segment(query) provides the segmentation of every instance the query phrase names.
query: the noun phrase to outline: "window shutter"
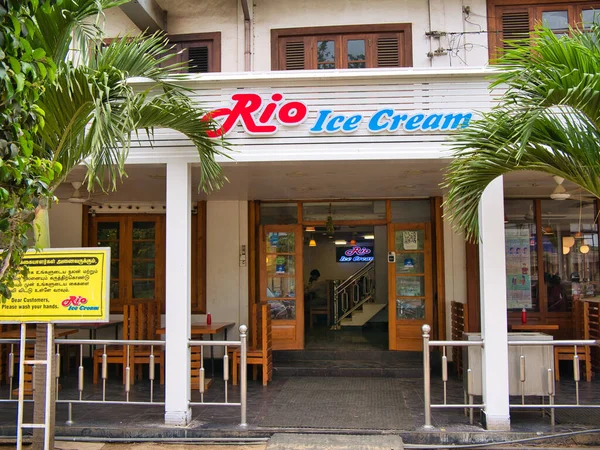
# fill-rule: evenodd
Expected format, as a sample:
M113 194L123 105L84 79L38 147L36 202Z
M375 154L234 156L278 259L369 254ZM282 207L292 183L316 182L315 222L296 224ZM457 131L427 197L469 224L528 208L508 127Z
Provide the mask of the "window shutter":
M529 11L527 10L520 11L504 11L502 14L502 46L506 48L511 45L511 41L513 42L517 40L526 39L529 35L530 28Z
M386 36L377 36L377 50L376 67L397 67L401 66L400 62L399 41L399 35L388 35Z
M209 50L207 46L201 46L197 47L192 47L188 49L188 73L206 73L210 71L209 64Z
M305 45L303 40L298 41L285 41L285 70L305 70Z

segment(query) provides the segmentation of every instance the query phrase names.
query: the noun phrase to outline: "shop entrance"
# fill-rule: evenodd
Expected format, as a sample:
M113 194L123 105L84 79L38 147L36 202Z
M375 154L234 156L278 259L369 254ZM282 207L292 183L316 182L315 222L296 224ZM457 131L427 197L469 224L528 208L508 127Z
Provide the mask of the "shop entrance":
M438 199L425 200L398 200L268 203L257 205L257 284L256 301L267 302L271 305L273 350L318 349L338 349L351 350L358 343L365 344L362 349L421 351L421 325L432 324L435 334L444 329L443 268L443 242L440 237L441 211Z
M354 224L329 227L325 226L307 226L304 232L303 271L305 283L305 349L374 349L387 350L388 346L387 286L385 254L387 237L385 225L376 226L369 224Z

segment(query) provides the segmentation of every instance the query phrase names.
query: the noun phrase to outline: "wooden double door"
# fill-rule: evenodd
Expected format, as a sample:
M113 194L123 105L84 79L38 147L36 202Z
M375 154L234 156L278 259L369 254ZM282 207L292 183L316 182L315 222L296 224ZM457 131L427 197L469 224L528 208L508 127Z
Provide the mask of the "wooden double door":
M110 304L110 313L119 313L123 311L123 305L136 300L164 299L165 223L165 215L96 215L90 218L89 246L111 247Z
M422 335L421 328L425 323L433 325L433 291L431 227L429 223L416 223L412 224L388 224L387 243L388 253L387 263L384 255L376 255L376 270L388 270L389 350L419 351L422 347ZM271 303L272 318L273 346L276 349L304 349L304 328L303 229L302 225L265 225L260 228L260 301Z

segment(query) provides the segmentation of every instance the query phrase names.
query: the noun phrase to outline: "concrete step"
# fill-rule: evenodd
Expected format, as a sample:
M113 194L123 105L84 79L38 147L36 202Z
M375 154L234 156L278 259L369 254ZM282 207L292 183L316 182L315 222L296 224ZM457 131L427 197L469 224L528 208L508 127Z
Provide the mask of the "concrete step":
M313 434L275 433L267 443L266 450L344 450L349 449L372 450L400 450L404 449L403 442L400 436L394 435L357 435L323 434Z

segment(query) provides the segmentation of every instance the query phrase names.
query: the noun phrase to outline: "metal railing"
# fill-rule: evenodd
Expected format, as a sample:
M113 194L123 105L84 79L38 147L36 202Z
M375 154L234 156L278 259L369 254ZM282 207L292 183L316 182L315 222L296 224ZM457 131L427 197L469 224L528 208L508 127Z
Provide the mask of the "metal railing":
M509 347L516 347L518 351L518 365L509 369L519 373L513 373L513 378L518 379L520 394L520 403L509 402L509 408L514 409L535 409L544 411L548 410L552 426L555 426L555 410L570 408L600 408L600 404L581 403L579 384L581 380L579 349L588 346L600 346L600 341L592 340L518 340L508 342ZM423 325L423 351L424 385L425 428L432 428L431 417L431 409L465 409L465 414L469 413L471 425L473 422L473 408L485 408L485 403L475 403L474 398L474 369L470 358L465 362L463 386L464 404L447 403L448 381L448 347L478 347L481 351L485 345L484 340L446 341L436 341L430 340L430 325ZM554 350L551 355L542 375L542 379L534 379L535 375L528 374L526 368L527 357L523 349L532 346L553 347L573 347L573 380L575 384L575 396L574 403L556 403L556 397L554 363ZM443 399L441 403L431 403L431 374L430 351L431 347L438 347L442 349L441 368L441 377L443 385ZM526 403L526 383L533 381L543 386L542 403ZM548 396L548 404L543 400Z
M374 282L373 278L375 265L374 261L370 261L342 282L334 281L333 297L334 311L334 324L332 328L338 330L342 327L340 324L343 319L351 315L353 311L359 308L366 302L374 298Z
M157 340L55 339L56 383L56 403L68 405L68 416L67 425L73 424L73 405L81 404L94 405L126 405L165 406L165 400L155 401L155 380L158 355L165 347L165 341ZM201 350L199 377L201 381L199 386L201 402L189 402L190 406L200 405L209 406L240 406L241 426L246 426L246 408L247 384L246 379L247 327L243 324L240 328L240 340L214 341L189 341L188 347L200 346ZM225 351L223 373L225 397L225 402L204 402L205 385L203 349L210 346L223 347ZM77 392L75 398L66 394L61 398L58 387L62 375L60 370L61 350L66 346L79 346L77 374ZM149 360L143 364L148 366L148 380L150 384L149 400L145 401L139 400L137 391L135 400L131 398L133 375L131 365L134 351L139 351L140 347L149 347L149 351L143 354ZM123 347L124 359L123 391L115 395L115 390L110 390L114 398L107 398L107 387L110 346ZM95 388L87 396L85 392L84 346L91 346L92 361L95 347L103 349L100 359L101 391L99 395ZM233 346L240 347L240 377L240 402L229 402L228 389L229 374L227 349ZM9 390L7 398L0 398L0 403L19 402L14 392L16 374L15 367L19 357L16 352L20 339L0 339L0 345L5 344L9 346L8 363L8 372ZM35 344L35 339L27 339L26 344ZM164 388L161 393L164 397ZM167 361L161 361L162 365ZM28 403L33 399L27 399Z

